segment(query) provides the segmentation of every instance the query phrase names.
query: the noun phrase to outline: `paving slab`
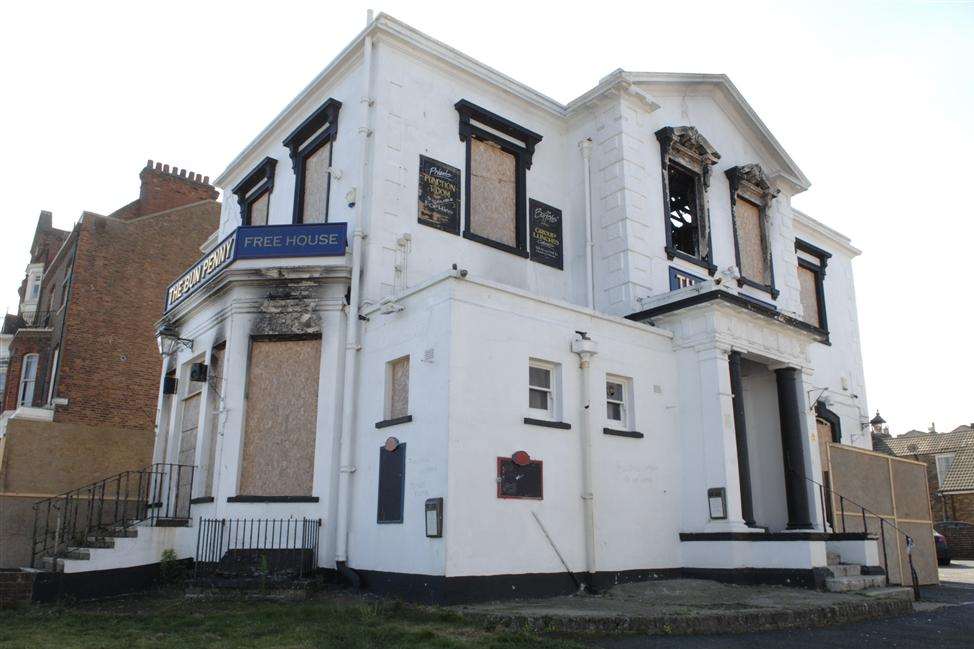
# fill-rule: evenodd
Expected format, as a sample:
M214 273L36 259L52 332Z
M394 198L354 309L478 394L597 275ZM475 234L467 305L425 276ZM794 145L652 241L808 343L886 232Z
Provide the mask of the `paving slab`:
M830 593L774 586L742 586L695 579L678 579L621 584L600 595L582 594L564 597L475 604L451 607L465 617L485 623L542 632L636 632L654 634L686 634L741 633L750 631L816 627L909 614L913 603L901 597L864 596L851 593Z

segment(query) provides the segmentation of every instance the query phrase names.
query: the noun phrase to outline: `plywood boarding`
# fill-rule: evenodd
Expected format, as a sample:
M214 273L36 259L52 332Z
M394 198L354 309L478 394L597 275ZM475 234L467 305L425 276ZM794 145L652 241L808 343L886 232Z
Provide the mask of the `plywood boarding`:
M390 418L396 418L403 417L409 414L409 378L410 358L407 356L394 361L391 366Z
M832 488L834 492L836 531L843 531L838 493L846 498L845 532L863 531L862 511L849 500L863 504L869 511L866 517L866 529L881 541L885 535L886 552L880 547L880 561L887 570L892 584L912 584L905 538L897 529L911 536L915 543L912 553L913 562L920 584L937 584L936 551L933 543L925 465L853 447L829 443ZM880 529L880 516L890 524ZM884 562L884 555L888 560L888 566Z
M735 219L736 223L741 266L740 270L743 277L764 284L769 284L767 257L763 240L760 208L748 201L739 198L735 203Z
M303 223L322 223L327 221L327 210L329 178L328 169L330 165L331 145L329 141L305 160L304 174L305 173L303 216Z
M268 221L268 213L270 192L264 192L258 199L251 204L250 209L250 225L256 226L261 225L266 225Z
M803 310L803 320L808 323L816 326L820 326L816 283L816 274L812 271L806 268L799 266L797 270L800 290L800 298Z
M516 206L515 157L495 145L472 138L470 157L470 231L475 234L512 247L517 246L516 233Z
M308 340L253 341L248 375L244 443L239 494L267 496L311 496L313 481L313 461L315 441L318 383L321 349L321 338Z
M179 450L177 463L184 465L195 465L201 397L201 393L197 392L182 401Z

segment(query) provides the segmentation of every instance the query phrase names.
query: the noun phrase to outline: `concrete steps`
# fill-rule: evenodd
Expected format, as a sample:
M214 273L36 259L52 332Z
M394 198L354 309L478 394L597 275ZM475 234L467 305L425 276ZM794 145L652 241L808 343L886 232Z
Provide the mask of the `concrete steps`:
M855 576L847 576L828 578L825 582L826 590L830 592L844 592L861 591L873 588L881 588L885 586L885 575L857 575Z

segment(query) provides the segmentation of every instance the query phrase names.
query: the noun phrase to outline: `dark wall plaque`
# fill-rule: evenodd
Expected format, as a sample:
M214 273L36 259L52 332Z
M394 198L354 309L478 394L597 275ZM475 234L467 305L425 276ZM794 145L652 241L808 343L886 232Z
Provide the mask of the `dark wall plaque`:
M378 498L378 508L377 523L403 523L404 495L404 482L406 443L399 443L391 452L386 446L380 447Z
M418 221L423 224L459 235L460 217L460 170L454 167L420 154L418 199L419 207Z
M529 202L530 247L531 260L559 269L563 269L562 211L558 209L531 198Z
M511 458L498 457L497 462L497 498L512 498L543 499L543 474L542 469L543 465L541 461L531 460L525 465L519 465Z

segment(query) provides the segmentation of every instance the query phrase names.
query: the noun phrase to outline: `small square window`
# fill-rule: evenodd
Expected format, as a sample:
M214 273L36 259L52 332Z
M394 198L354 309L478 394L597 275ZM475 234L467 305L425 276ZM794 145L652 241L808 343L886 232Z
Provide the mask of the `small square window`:
M386 419L395 419L406 417L409 413L409 381L410 357L406 356L388 363L387 376L387 396Z
M531 360L529 364L528 381L528 405L532 416L554 420L559 416L560 400L558 396L558 365L536 360Z
M626 406L625 401L625 389L623 384L615 381L607 381L606 388L607 418L613 421L624 422Z

